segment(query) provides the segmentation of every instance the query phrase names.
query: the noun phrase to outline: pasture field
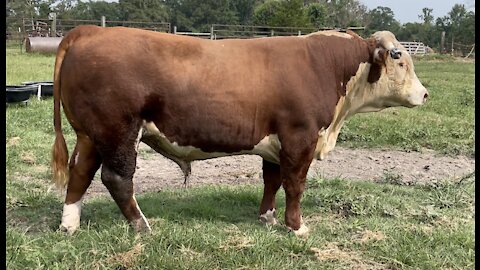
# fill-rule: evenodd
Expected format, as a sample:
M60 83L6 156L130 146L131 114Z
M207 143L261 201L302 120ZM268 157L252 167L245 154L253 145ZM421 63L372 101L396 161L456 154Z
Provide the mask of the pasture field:
M49 166L51 145L53 141L53 105L51 97L38 102L33 96L28 105L8 105L6 111L6 269L354 269L474 269L474 227L475 221L474 198L475 178L474 173L458 179L440 179L436 182L404 186L389 178L382 182L339 179L309 178L302 202L305 220L311 229L310 236L305 239L296 238L281 226L267 227L255 221L262 193L261 185L213 186L139 194L137 199L152 227L152 234L135 235L126 223L118 208L110 197L91 198L84 203L81 227L73 236L67 236L57 230L61 217L63 197L51 188ZM425 106L413 109L396 108L352 117L343 128L338 142L338 146L399 149L409 151L421 151L426 148L436 150L439 154L474 156L474 72L475 64L450 60L442 61L416 60L416 73L430 92L430 100ZM22 53L16 48L7 48L7 84L18 84L24 81L52 80L54 57ZM70 152L74 149L74 134L63 115L63 126ZM284 194L281 190L277 197L279 217L283 222Z

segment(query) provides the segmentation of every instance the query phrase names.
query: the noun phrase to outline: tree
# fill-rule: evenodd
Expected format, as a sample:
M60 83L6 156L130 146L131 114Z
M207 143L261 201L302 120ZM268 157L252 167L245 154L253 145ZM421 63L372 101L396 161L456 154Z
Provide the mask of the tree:
M45 0L43 1L39 1L37 8L38 16L40 18L48 18L49 15L52 11L53 13L52 6L54 4L55 0Z
M410 22L406 23L401 27L397 33L395 33L397 40L406 41L411 41L424 42L423 36L421 35L423 26L421 23L413 23Z
M237 1L233 1L233 8L236 13L238 19L238 23L244 25L249 25L253 23L253 14L255 6L261 1L255 0L235 0Z
M467 12L464 5L456 4L452 7L452 10L448 13L449 17L449 23L451 34L453 38L457 37L461 35L462 27L467 14Z
M368 15L366 6L362 4L357 0L323 0L322 3L326 6L327 10L327 15L326 22L327 26L331 27L344 28L350 26L363 26L367 24L368 20Z
M243 20L248 20L248 4L253 2L246 0L239 1L229 0L186 0L182 1L176 0L167 0L165 1L169 8L169 12L172 18L171 23L177 26L178 31L192 31L209 32L211 24L238 24L241 16ZM239 10L242 10L240 15Z
M440 34L434 26L433 24L434 18L432 14L433 9L426 7L422 9L422 13L418 16L424 23L405 23L399 33L398 37L403 40L410 41L417 41L422 42L426 45L432 48L439 48L440 44Z
M87 20L100 20L101 16L105 16L106 20L121 20L120 8L118 3L114 2L92 1L91 0L87 2L79 2L73 11L75 18L79 18Z
M306 14L311 25L317 28L324 27L326 26L327 18L327 10L326 6L319 3L311 3L306 6Z
M446 34L445 39L446 43L445 46L451 49L452 43L456 46L457 50L462 51L464 55L472 48L468 45L471 45L475 43L475 13L471 11L467 11L464 5L459 4L455 4L452 8L448 15L440 18L437 18L435 27L439 33L445 31Z
M133 21L156 22L169 22L169 16L167 7L164 3L160 1L150 0L119 0L120 19L126 21Z
M268 0L261 4L255 8L253 18L254 23L258 25L271 26L300 27L304 27L309 26L309 22L307 17L304 11L304 7L303 0Z
M475 13L470 11L470 12L467 11L464 5L456 4L448 14L450 17L450 38L452 41L452 43L456 43L464 45L464 47L457 45L457 50L461 50L464 53L470 49L468 45L475 43Z
M422 15L417 16L423 21L424 25L431 25L433 21L433 14L432 16L433 9L425 7L425 8L422 9Z
M53 1L30 0L10 0L6 2L6 17L29 18L36 18L39 16L38 7L46 4Z
M194 29L203 32L209 32L211 24L238 24L238 18L237 14L234 10L233 1L229 0L191 0L191 17L193 24Z
M57 18L62 19L76 19L75 16L75 10L76 6L78 6L79 1L75 0L62 0L58 1L54 1L54 3L51 7L52 12L54 12L57 14Z
M400 28L400 24L396 19L395 21L394 12L388 7L379 6L369 12L370 22L367 27L370 34L377 31L387 30L395 34L399 32Z
M281 8L281 4L280 1L272 0L267 0L266 2L260 5L255 8L253 18L254 24L258 25L273 26L278 26L272 24L279 20L279 19L276 18L282 15L278 15Z

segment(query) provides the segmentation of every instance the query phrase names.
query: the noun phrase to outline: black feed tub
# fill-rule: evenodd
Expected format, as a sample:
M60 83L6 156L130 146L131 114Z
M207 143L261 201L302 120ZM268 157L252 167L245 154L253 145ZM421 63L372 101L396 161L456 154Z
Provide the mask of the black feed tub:
M43 81L39 82L23 82L22 84L29 86L35 86L35 89L33 93L31 94L37 95L38 87L39 86L40 86L41 96L53 96L53 82L51 81Z
M7 84L6 89L6 103L9 103L28 102L29 98L32 93L36 88L33 86L8 86Z
M53 96L53 82L42 82L40 83L41 87L41 95L44 96Z

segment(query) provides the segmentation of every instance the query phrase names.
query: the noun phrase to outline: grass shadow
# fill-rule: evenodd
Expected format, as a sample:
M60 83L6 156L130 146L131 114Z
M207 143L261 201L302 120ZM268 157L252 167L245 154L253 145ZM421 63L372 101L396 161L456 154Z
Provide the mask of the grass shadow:
M206 221L217 222L232 223L236 224L247 223L257 224L258 210L260 205L262 190L260 187L243 187L239 188L219 187L204 187L200 188L192 188L187 190L167 191L138 195L137 200L142 211L148 220L163 219L173 222L184 223L198 220L202 222ZM117 220L125 220L118 207L110 196L102 199L95 199L85 204L82 210L82 223L99 224L105 222L110 222Z

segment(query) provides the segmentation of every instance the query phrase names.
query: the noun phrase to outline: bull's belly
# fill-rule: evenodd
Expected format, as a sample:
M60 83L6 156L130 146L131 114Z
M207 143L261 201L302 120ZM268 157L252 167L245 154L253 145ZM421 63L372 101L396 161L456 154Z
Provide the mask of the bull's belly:
M223 152L204 152L199 148L192 146L182 146L175 142L170 141L156 126L153 122L146 122L143 126L143 132L141 140L157 152L177 162L190 162L196 160L202 160L226 156L249 154L258 155L270 162L278 164L280 163L279 154L281 147L277 134L271 134L263 138L260 142L253 146L253 148L231 153Z

